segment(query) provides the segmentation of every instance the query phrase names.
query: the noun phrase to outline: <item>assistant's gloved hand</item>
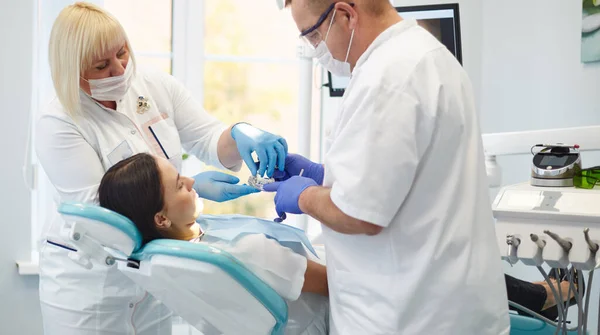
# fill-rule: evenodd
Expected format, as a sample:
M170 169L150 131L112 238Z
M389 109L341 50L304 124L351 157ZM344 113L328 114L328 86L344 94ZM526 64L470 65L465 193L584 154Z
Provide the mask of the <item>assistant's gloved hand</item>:
M288 150L287 143L284 138L259 129L245 123L238 123L231 128L231 135L235 141L240 155L250 170L253 176L258 174L262 177L266 172L268 177L272 177L277 165L280 171L284 171L285 165L285 159ZM256 152L259 160L259 164L258 171L252 156L252 152Z
M303 171L302 177L312 178L318 185L323 185L324 169L323 165L314 162L298 154L287 154L285 161L285 168L283 172L276 170L273 176L276 181L284 181L293 176L298 176L301 171Z
M314 180L306 177L292 176L288 180L280 182L276 182L269 184L263 186L264 191L271 192L277 192L274 201L276 206L276 210L279 217L284 217L285 213L298 214L303 214L298 203L301 193L309 187L314 186L318 186Z
M235 199L250 194L255 193L260 191L249 185L239 185L239 178L228 174L216 171L208 171L200 173L193 177L195 181L193 187L196 191L199 197L216 202L222 202Z

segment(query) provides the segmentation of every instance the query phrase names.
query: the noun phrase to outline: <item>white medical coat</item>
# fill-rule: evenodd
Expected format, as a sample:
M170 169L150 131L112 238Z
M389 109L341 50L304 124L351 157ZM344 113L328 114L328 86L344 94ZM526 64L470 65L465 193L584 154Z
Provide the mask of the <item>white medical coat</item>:
M411 20L400 22L381 33L361 57L355 67L327 144L324 185L331 188L331 200L347 215L383 227L383 231L375 236L340 234L324 226L331 307L331 334L343 335L424 334L496 335L509 333L507 299L489 200L481 138L471 85L466 73L450 52L425 30Z
M217 155L217 143L220 136L227 127L202 109L201 105L191 97L188 91L171 76L162 72L141 70L133 77L130 89L118 103L116 111L107 109L81 92L82 113L75 120L68 115L58 100L54 100L37 122L36 153L43 168L57 192L56 204L66 201L97 202L97 189L105 171L119 161L137 153L146 152L168 158L179 170L182 162L182 147L206 163L222 168ZM91 270L84 269L70 260L65 250L46 244L42 248L40 259L40 294L45 334L99 334L132 333L134 329L140 334L170 334L170 312L113 267L107 270L97 265ZM46 226L42 238L69 245L60 237L59 230L64 221L56 213ZM139 100L146 100L149 105L148 110L138 109ZM241 168L241 163L233 169Z

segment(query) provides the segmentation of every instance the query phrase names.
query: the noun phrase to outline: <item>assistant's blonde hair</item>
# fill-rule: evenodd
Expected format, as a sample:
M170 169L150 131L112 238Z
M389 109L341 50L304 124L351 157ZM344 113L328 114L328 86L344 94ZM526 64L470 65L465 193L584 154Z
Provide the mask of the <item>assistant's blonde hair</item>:
M49 41L49 59L51 74L57 97L69 115L74 118L81 112L80 89L80 78L82 73L93 65L93 61L98 59L108 52L121 47L123 41L129 50L129 66L134 65L133 69L135 72L135 61L128 38L123 28L116 18L102 8L86 2L78 2L63 9L54 22Z

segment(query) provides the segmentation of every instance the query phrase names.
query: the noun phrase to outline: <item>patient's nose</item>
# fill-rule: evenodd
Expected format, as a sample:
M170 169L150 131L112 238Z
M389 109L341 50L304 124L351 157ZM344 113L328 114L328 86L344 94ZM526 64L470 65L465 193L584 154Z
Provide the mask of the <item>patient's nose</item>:
M193 185L195 181L193 178L185 177L186 180L185 181L186 186L189 192L190 191L193 189Z

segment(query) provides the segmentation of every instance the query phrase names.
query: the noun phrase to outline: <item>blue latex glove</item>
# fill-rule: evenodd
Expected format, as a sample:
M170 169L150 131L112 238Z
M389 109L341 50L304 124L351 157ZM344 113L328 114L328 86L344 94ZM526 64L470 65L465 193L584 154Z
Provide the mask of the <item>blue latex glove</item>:
M285 219L285 213L298 214L303 214L299 207L298 201L301 193L309 187L314 186L318 186L314 180L306 177L292 176L288 180L281 182L276 182L264 185L263 190L269 192L277 192L274 200L277 214L280 218Z
M313 179L318 185L323 185L324 169L323 165L314 162L298 154L287 154L285 161L285 167L284 172L276 171L273 176L276 181L284 181L293 176L298 176L302 170L303 172L302 176Z
M264 131L245 123L238 123L232 127L231 134L236 143L240 155L250 170L253 176L258 174L262 177L266 173L268 177L272 177L277 165L280 171L284 171L285 165L285 160L288 149L287 143L284 138ZM256 152L259 160L259 165L258 170L252 156L252 152Z
M216 202L222 202L235 199L250 194L255 193L260 191L249 185L239 185L239 178L228 174L216 171L208 171L200 173L194 177L195 182L193 186L199 197Z

